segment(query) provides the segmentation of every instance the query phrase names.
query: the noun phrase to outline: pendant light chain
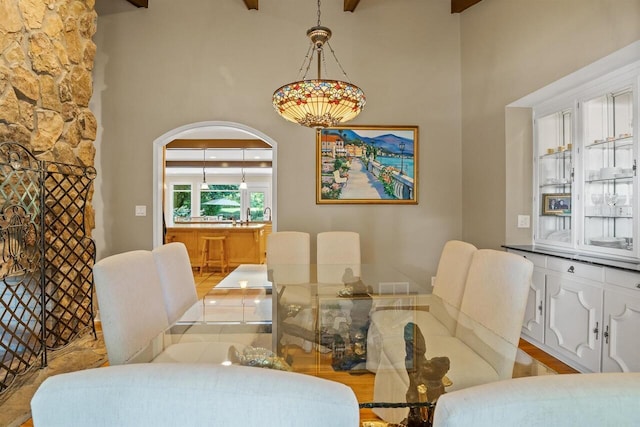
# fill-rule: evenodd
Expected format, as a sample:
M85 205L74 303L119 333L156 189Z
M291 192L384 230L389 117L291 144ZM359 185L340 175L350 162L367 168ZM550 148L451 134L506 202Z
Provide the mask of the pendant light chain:
M309 71L313 58L313 53L315 50L313 45L312 42L309 46L307 53L299 70L297 78L300 79L305 80ZM304 73L303 75L302 73L303 67L304 69L305 67Z
M325 44L328 46L335 60L343 74L349 83L350 82L352 81L350 79L346 72L342 66L335 53L332 47L329 42L328 40Z
M277 113L287 120L304 126L316 128L334 127L351 120L360 114L366 102L366 98L362 89L350 82L350 79L332 47L328 42L332 35L331 29L321 26L321 0L317 0L317 25L307 30L307 36L311 41L308 50L298 71L298 76L303 75L302 79L284 85L274 91L272 102L273 106ZM323 69L325 75L329 75L328 66L324 49L325 44L329 46L330 52L345 79L329 79L321 77ZM317 63L317 78L306 79L313 63Z

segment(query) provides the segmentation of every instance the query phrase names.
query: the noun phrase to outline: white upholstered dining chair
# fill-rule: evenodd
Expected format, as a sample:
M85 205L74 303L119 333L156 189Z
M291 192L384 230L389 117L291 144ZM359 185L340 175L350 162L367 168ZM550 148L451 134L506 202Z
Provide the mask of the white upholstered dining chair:
M98 261L93 268L95 285L103 334L110 365L117 365L142 362L205 363L220 363L227 360L228 350L232 344L241 351L245 346L245 342L230 342L222 341L215 335L200 337L195 334L187 334L185 341L181 335L172 337L172 342L163 341L159 349L153 345L170 325L165 307L160 277L151 251L135 250L114 255Z
M223 426L293 427L303 424L307 427L323 427L328 426L357 427L359 423L359 411L357 399L352 389L343 384L308 375L255 367L196 364L139 364L133 365L104 367L53 376L44 381L35 394L31 402L34 427L73 426L146 426L163 427L186 426L194 427Z
M473 255L478 250L475 246L467 242L452 240L445 243L438 264L433 291L433 299L429 294L420 304L429 304L429 312L415 313L409 310L401 311L379 310L370 314L371 322L367 336L367 369L376 372L381 356L384 334L386 341L386 346L395 345L388 341L395 339L398 346L404 346L404 327L407 323L416 321L416 317L420 317L420 325L422 330L432 335L454 335L469 269Z
M348 231L328 231L317 234L316 250L317 274L317 282L320 284L344 284L344 279L345 271L350 270L349 274L355 277L360 277L361 273L361 260L360 237L359 233Z
M144 250L136 250L110 256L99 261L93 267L95 285L99 308L99 315L102 326L103 334L110 365L116 365L128 363L155 337L166 329L169 324L164 302L160 280L152 253Z
M450 369L447 375L454 384L446 390L452 391L512 377L520 332L533 270L533 265L529 260L511 253L488 249L480 249L473 252L467 275L453 334L447 335L447 329L433 328L433 317L421 312L413 313L412 321L419 326L425 338L428 359L437 356L447 356L450 360ZM383 335L379 363L374 385L374 400L384 402L403 401L409 384L405 363L405 348L398 345L399 339L397 334ZM398 422L406 416L406 410L378 408L373 411L387 421ZM396 323L404 328L407 318L402 312L396 312L397 318L386 318L387 322Z
M173 242L155 248L152 252L159 278L163 296L164 303L169 323L172 324L184 315L188 310L193 309L202 311L198 300L192 268L186 246L180 242Z
M267 238L266 263L269 274L276 282L287 284L302 284L309 283L310 279L310 238L309 233L294 231L280 231L269 234Z
M314 314L310 309L313 297L308 286L294 286L298 285L308 285L310 281L311 268L310 261L310 233L295 231L278 231L270 234L267 238L266 260L269 279L273 283L274 293L279 294L282 290L281 286L287 286L286 293L278 297L278 304L283 306L290 305L300 305L307 308L300 311L293 317L287 318L282 322L290 323L308 330L313 330L314 320ZM279 343L283 345L294 344L309 352L313 343L300 337L283 334L282 338Z

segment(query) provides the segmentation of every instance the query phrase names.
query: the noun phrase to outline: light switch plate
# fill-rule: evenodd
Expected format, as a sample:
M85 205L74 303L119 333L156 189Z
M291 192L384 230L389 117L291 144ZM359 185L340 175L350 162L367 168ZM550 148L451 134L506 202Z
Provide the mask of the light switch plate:
M520 228L530 228L530 216L528 215L518 215L518 220L517 227Z
M146 206L144 205L136 205L135 208L135 216L146 216Z

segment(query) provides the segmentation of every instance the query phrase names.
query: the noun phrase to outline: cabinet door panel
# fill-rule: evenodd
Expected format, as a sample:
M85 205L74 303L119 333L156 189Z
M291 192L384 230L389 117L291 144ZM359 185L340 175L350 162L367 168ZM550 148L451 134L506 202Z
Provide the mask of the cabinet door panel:
M565 276L547 275L547 319L545 333L545 344L582 365L591 371L599 371L601 350L602 289Z
M603 372L640 372L640 339L638 339L638 331L640 331L640 296L634 296L627 293L605 290L604 314L605 330L607 334L604 341L603 356Z
M167 229L166 239L167 243L176 242L180 242L184 243L187 249L192 267L195 267L199 265L201 256L201 248L200 248L197 234L195 230L185 230Z
M545 279L545 271L534 267L532 282L529 291L529 295L525 312L522 330L523 334L540 342L544 342L544 325Z

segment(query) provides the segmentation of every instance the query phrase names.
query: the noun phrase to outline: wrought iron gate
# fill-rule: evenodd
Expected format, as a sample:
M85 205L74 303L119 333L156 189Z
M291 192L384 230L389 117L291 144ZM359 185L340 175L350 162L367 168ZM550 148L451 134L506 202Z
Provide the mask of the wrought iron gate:
M95 259L95 244L85 233L85 209L88 195L96 175L95 168L37 160L23 145L10 142L0 143L0 394L5 391L18 376L35 367L45 366L47 362L47 351L65 346L81 333L90 330L95 334L93 319L93 282L92 269Z

